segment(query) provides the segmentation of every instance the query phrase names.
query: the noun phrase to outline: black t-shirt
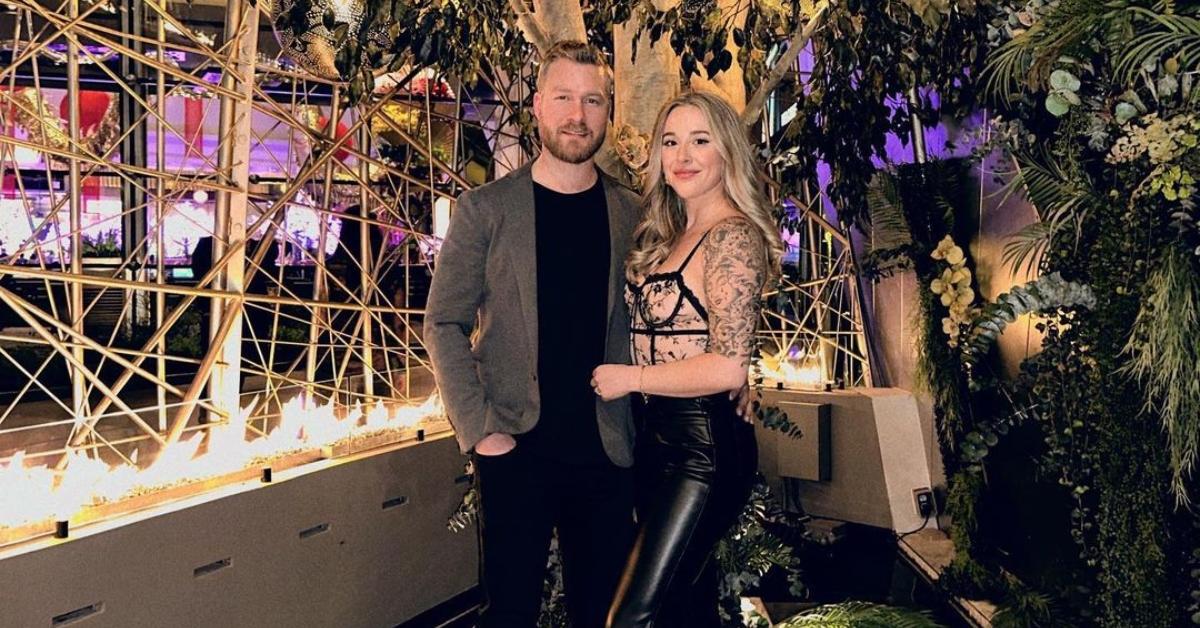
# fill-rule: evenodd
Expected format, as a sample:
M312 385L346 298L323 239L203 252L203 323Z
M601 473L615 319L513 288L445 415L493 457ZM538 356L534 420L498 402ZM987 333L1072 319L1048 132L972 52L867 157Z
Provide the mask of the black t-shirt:
M574 194L563 194L534 183L538 321L538 378L542 412L533 430L519 437L520 447L542 456L569 463L594 464L608 461L599 436L596 412L596 397L590 385L592 370L604 362L608 307L608 288L611 247L608 222L608 211L602 182L598 180L590 189Z

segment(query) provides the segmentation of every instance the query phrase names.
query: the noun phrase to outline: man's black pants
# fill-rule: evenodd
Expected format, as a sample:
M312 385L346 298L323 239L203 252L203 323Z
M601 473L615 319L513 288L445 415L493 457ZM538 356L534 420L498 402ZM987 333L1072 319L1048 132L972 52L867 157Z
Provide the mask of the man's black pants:
M481 582L486 598L479 628L532 628L537 625L552 531L557 527L568 613L573 628L603 628L633 536L632 471L607 463L600 465L574 465L544 458L518 448L499 457L474 456L480 500Z

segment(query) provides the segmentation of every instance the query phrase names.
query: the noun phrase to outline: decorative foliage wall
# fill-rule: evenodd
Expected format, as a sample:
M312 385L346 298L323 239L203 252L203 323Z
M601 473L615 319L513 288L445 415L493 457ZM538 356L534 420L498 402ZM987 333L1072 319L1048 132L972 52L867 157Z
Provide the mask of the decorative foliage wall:
M906 259L928 291L922 295L924 378L933 395L951 487L949 503L959 555L945 582L957 591L1006 600L1005 619L1031 625L1175 626L1197 621L1193 564L1197 546L1192 508L1200 379L1196 361L1200 332L1196 316L1198 270L1194 185L1200 164L1195 123L1200 94L1194 84L1200 58L1200 15L1194 5L1171 2L1034 1L979 3L975 15L986 14L986 68L972 72L967 87L992 116L978 155L998 148L1016 165L1007 193L1023 194L1036 209L1039 220L1012 236L1003 260L1012 272L1033 267L1042 278L959 316L951 310L969 277L950 267L937 276L920 257L944 233L966 252L969 241L949 220L931 234L913 212L968 220L974 207L944 207L936 198L899 195L911 241L904 248L873 252L873 261L885 270ZM1012 503L996 491L990 473L1015 457L1035 460L1039 472L1026 476L1030 492L1049 496L1046 511L1019 535L1003 534L994 523ZM1000 538L1043 539L1060 534L1075 541L1076 555L1054 569L1006 577ZM1043 340L1040 353L1025 361L1015 379L1000 378L988 351L1003 327L1028 311L1036 314ZM871 212L886 221L892 206L881 192ZM1012 433L1033 450L1005 450ZM947 262L950 248L932 253Z

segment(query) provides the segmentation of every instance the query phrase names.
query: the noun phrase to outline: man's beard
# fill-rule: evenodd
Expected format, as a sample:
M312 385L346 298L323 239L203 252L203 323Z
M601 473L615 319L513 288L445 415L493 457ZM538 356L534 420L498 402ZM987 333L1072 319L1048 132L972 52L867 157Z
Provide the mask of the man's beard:
M601 130L598 134L594 134L590 143L586 143L579 147L569 145L567 141L559 134L564 130L575 130L560 128L542 138L542 146L556 158L564 162L572 164L580 164L592 158L602 145L605 138L605 129Z

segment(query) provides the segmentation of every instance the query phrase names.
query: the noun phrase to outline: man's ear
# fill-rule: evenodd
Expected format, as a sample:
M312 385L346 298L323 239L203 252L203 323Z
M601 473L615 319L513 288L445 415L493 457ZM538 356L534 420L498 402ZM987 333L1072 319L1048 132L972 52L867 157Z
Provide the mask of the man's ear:
M536 119L540 119L541 113L541 96L542 96L540 92L535 92L533 96L533 112Z

